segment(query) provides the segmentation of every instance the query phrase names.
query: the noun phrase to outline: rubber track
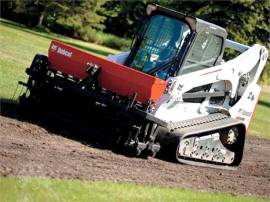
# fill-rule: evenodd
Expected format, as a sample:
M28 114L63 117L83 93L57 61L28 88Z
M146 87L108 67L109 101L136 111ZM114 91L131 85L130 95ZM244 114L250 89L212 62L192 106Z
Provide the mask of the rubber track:
M168 125L168 129L172 132L175 130L199 125L212 122L226 119L230 118L230 117L221 113L214 113L209 115L197 118L187 120L171 123Z

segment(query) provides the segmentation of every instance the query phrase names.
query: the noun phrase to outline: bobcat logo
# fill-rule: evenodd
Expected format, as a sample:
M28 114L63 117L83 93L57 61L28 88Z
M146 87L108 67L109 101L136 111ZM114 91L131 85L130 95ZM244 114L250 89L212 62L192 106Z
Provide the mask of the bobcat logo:
M70 51L68 51L62 48L57 46L58 45L52 44L51 49L54 53L56 50L57 53L65 56L71 58L72 54L74 54Z

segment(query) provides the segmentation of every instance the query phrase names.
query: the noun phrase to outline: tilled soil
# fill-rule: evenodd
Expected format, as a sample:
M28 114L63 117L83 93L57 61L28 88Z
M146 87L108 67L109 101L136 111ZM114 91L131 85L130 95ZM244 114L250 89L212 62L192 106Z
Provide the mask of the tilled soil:
M92 180L104 180L116 182L130 182L147 185L152 185L164 187L175 187L190 188L196 190L227 192L232 194L251 195L255 195L270 198L270 141L249 136L246 141L244 158L240 167L234 171L191 166L178 164L154 158L145 159L128 157L114 152L106 147L102 147L95 143L89 143L65 137L65 131L57 133L52 132L45 127L38 126L20 118L17 114L4 112L0 118L0 175L5 176L30 176L71 179ZM73 134L75 138L81 134Z

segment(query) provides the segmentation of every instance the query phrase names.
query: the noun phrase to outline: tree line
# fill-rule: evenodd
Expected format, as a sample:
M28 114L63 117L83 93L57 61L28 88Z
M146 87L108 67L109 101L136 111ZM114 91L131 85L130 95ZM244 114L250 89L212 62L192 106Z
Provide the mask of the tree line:
M30 27L42 27L50 30L54 32L80 39L105 45L120 49L127 49L134 34L138 28L140 20L145 15L145 7L149 0L112 1L108 0L60 0L56 1L34 0L30 0L24 1L16 0L14 1L1 1L1 17L25 24ZM228 32L228 38L232 39L244 44L251 45L255 43L263 44L269 51L270 45L270 1L242 0L220 1L202 1L158 0L153 2L178 11L192 15L224 27ZM270 67L269 61L262 76L262 81L269 81L270 75ZM227 55L234 54L229 52Z

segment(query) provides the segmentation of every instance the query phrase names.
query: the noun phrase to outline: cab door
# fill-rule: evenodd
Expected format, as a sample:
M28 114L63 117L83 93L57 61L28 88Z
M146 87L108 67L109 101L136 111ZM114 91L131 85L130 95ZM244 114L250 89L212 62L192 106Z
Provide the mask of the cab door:
M193 72L214 66L219 62L220 62L222 52L223 44L223 38L207 31L202 31L197 34L197 35L190 50L189 51L177 75L181 75Z
M222 37L208 31L202 31L197 34L197 35L183 63L178 73L178 75L182 75L215 66L215 65L219 64L222 58L223 52L223 41L224 41ZM207 85L206 85L194 88L187 93L203 92L207 92L211 88L211 84ZM194 98L190 99L186 99L185 101L190 102L202 102L204 98Z

